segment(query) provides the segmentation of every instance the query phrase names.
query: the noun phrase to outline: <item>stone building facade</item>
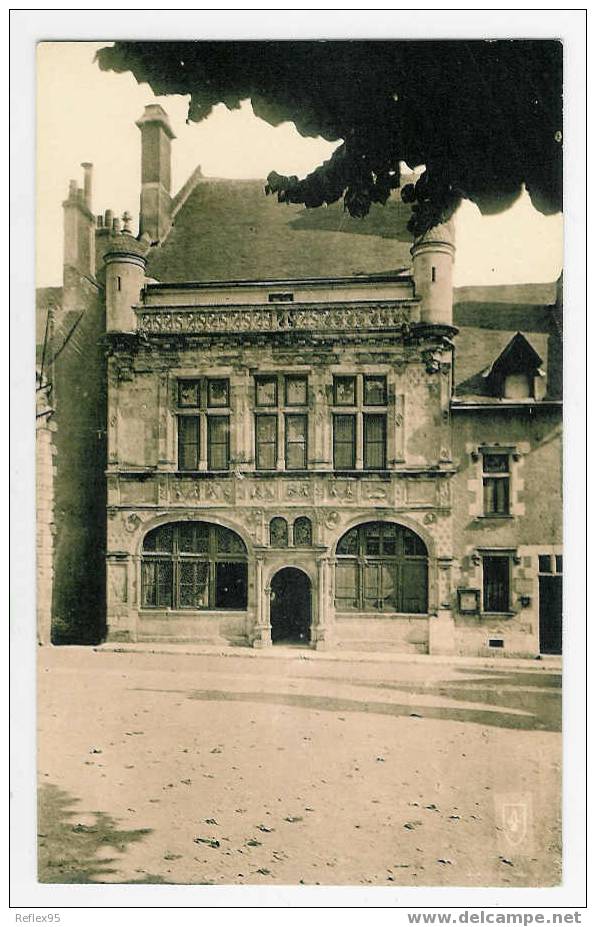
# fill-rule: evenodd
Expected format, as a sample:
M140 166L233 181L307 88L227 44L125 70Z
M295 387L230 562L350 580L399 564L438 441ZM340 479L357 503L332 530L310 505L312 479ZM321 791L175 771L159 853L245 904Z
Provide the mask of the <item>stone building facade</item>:
M230 236L241 236L226 252L230 274L218 281L203 263L192 264L194 249L208 247L192 218L219 193L197 170L177 196L171 197L169 158L173 135L165 111L153 105L139 121L144 156L139 238L109 213L95 221L95 259L103 270L86 275L100 287L105 316L105 547L106 635L112 641L195 641L264 647L283 642L312 647L433 653L530 655L561 650L561 509L560 303L513 303L497 293L497 308L465 292L459 313L467 324L458 327L452 275L455 246L452 226L439 226L407 246L407 265L323 274L313 249L314 277L304 251L301 274L240 276L266 245L279 265L294 270L295 250L284 260L285 235L308 233L310 218L294 217L272 245L258 237L259 226L229 214ZM330 272L343 267L350 255L333 231L326 256ZM372 233L354 253L379 253L394 243ZM512 328L525 312L532 324ZM210 266L223 259L219 247Z

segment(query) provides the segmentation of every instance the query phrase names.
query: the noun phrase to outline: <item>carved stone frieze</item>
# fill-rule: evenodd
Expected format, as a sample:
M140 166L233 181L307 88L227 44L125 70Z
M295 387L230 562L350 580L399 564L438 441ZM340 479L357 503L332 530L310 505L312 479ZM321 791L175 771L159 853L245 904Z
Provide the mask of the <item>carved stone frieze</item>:
M350 503L355 501L356 497L355 488L350 481L341 481L335 480L330 483L328 488L329 494L329 498L333 501L338 501Z
M203 497L206 502L220 502L231 503L233 496L233 492L231 484L226 481L208 481L203 484Z
M267 483L257 482L250 489L249 494L250 500L274 501L277 497L277 486L273 483Z
M273 306L246 308L204 308L152 310L144 309L138 311L139 330L149 333L187 333L281 331L304 330L349 330L401 328L406 336L410 320L410 309L399 304L389 305L381 303L374 303L356 307L301 306L285 307Z
M312 497L312 485L307 481L297 481L297 482L284 483L284 490L283 494L285 499L296 501L310 500Z
M173 483L171 495L173 500L177 501L196 502L200 500L200 490L198 481L188 480L178 480Z
M386 504L390 501L390 489L389 485L383 484L376 482L363 482L361 488L362 502L372 503L379 502Z

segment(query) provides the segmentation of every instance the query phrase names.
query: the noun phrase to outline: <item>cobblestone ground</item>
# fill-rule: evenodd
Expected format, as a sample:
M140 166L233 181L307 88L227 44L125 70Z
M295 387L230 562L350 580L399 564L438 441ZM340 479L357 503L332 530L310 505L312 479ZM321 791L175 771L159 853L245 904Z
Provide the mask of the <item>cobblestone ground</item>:
M39 654L39 879L45 882L154 882L204 884L296 884L530 886L558 884L560 873L560 674L549 667L508 668L505 660L486 670L456 661L452 664L302 659L296 650L271 658L95 652L84 648L41 648Z

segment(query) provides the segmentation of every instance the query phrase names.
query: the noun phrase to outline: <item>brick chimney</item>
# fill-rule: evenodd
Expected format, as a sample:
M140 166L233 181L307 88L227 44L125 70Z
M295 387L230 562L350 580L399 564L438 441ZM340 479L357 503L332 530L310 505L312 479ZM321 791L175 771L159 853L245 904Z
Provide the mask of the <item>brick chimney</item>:
M153 244L159 242L165 238L172 224L171 213L172 207L171 192L171 141L175 136L171 128L168 115L159 104L146 105L143 115L136 123L141 132L142 144L142 185L140 201L140 235L147 234Z
M84 188L79 188L75 179L70 181L67 199L63 202L64 216L64 275L65 285L74 272L88 277L93 278L95 273L95 244L94 240L95 226L95 218L92 212L92 165L88 163L82 164L84 172Z

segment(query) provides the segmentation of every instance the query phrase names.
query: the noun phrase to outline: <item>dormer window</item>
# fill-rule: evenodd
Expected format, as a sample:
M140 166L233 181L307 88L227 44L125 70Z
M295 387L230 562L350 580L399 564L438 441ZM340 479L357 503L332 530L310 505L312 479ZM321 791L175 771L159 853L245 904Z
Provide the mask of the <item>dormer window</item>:
M534 394L534 378L525 373L512 373L505 376L503 387L503 398L510 399L522 399L533 398Z
M541 369L542 359L522 333L518 332L511 340L484 375L490 393L498 398L517 400L530 399L535 397L535 383L537 378L544 376Z

